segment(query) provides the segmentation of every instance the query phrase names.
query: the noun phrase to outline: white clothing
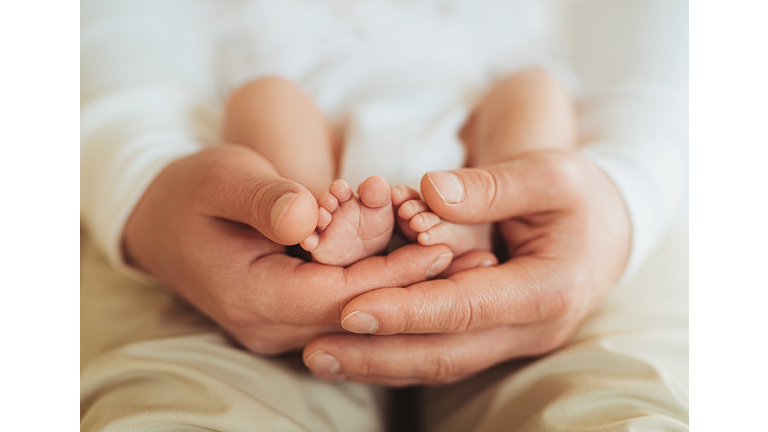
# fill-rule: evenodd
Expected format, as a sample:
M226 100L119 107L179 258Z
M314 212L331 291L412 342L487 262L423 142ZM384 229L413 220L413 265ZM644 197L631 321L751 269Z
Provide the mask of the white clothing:
M292 431L339 432L384 431L386 404L380 398L379 388L350 382L331 382L312 377L296 353L269 358L252 354L233 345L216 325L176 300L170 292L147 287L115 272L87 238L81 240L81 431ZM422 389L421 413L425 432L563 431L576 432L688 431L688 298L687 225L674 230L659 251L655 252L624 290L614 292L586 322L565 346L541 358L510 361L453 385Z
M347 122L347 144L341 175L354 184L371 174L381 174L391 182L413 184L426 170L458 168L464 157L455 135L476 96L494 77L528 64L544 68L575 90L577 84L557 56L557 40L574 40L572 63L583 91L580 108L583 154L607 172L621 190L632 218L633 244L625 279L632 274L658 243L666 230L687 207L687 4L682 1L650 0L584 0L558 4L558 9L546 10L541 2L471 1L381 1L273 2L149 1L100 0L81 3L81 213L84 223L113 266L127 272L119 250L123 227L135 204L156 175L171 162L218 142L222 102L233 87L262 74L279 73L299 81L333 120ZM567 17L557 32L550 30L558 14Z
M338 125L344 125L344 150L339 177L346 179L354 188L366 178L377 173L393 184L404 184L418 189L421 178L426 171L461 168L465 158L464 149L458 138L458 132L477 98L494 80L526 67L544 68L573 88L575 81L550 53L556 50L551 31L555 18L546 0L460 0L395 2L388 0L335 0L320 2L301 0L280 1L252 0L235 6L224 57L228 89L234 89L252 80L271 75L279 75L299 84L328 117Z
M150 182L167 164L217 142L222 101L237 82L254 76L249 64L227 64L240 57L219 49L229 38L240 38L242 27L225 28L215 23L235 22L243 2L216 2L205 0L89 0L81 3L81 214L90 235L81 241L81 430L219 430L376 431L382 428L382 414L375 387L324 381L311 377L299 361L288 356L264 358L234 347L218 327L162 290L150 289L115 272L114 267L126 272L120 253L120 240L126 219ZM454 385L425 390L425 431L556 430L589 431L687 430L687 227L678 228L660 251L652 253L674 221L687 207L687 4L681 0L577 0L563 4L562 38L574 42L571 61L581 89L582 153L608 173L622 192L632 217L633 241L631 260L625 273L626 289L612 293L565 347L538 359L509 362ZM467 105L448 104L442 126L422 132L430 138L446 135ZM346 138L369 143L368 110L357 109L359 129L352 120ZM326 111L341 105L320 94L314 94ZM558 72L556 61L549 71L567 82L568 71ZM413 2L392 1L392 7L406 7Z

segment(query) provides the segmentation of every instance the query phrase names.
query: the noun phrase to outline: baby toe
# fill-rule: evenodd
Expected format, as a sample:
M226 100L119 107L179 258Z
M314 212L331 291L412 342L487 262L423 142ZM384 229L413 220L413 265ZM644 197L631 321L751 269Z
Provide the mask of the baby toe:
M367 207L376 208L384 206L391 202L391 190L387 182L380 176L371 176L364 181L360 186L359 193L361 202Z
M428 230L434 227L440 223L441 219L436 214L429 212L422 212L413 217L410 222L410 228L416 232L423 232Z
M317 247L319 243L319 237L317 233L313 233L308 237L300 243L301 247L306 251L310 252L314 251Z
M392 202L393 206L400 206L404 203L410 200L420 200L420 193L413 189L403 185L398 185L391 188Z
M397 217L396 220L397 225L399 228L402 235L406 237L409 241L413 242L417 241L417 237L418 233L412 230L409 225L409 221L404 219L400 217Z
M417 239L419 243L426 246L438 244L443 244L447 243L450 238L450 230L446 224L441 223L432 227L425 231L419 233Z
M318 222L317 227L320 231L325 230L332 220L332 214L326 208L320 207L318 213Z
M398 216L406 220L410 220L416 215L423 212L427 212L429 210L427 206L423 201L417 200L409 200L400 206L398 210Z
M329 192L324 192L326 193L321 194L318 200L318 205L329 213L333 213L338 209L339 205L339 201L334 195Z
M348 182L344 180L335 180L329 187L329 191L336 199L337 197L339 204L347 201L353 197L352 189Z

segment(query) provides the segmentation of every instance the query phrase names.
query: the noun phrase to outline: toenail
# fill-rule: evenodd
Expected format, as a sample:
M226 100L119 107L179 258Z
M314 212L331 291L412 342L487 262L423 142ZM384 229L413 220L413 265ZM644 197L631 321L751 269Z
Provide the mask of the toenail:
M427 175L431 183L444 203L449 204L456 204L462 202L464 198L464 188L460 178L451 172L445 171L430 172Z
M429 279L437 275L446 269L454 257L452 253L446 253L438 256L428 269L426 273L426 278Z
M290 207L293 202L299 195L296 193L288 192L277 199L273 205L270 214L270 219L272 228L276 234L279 228L280 223L285 214Z
M355 333L370 334L375 332L378 328L378 322L375 317L369 314L357 311L354 311L345 317L342 321L341 325L346 330Z
M341 367L337 359L326 352L322 350L318 350L309 356L305 362L306 365L313 370L330 373L337 373Z
M392 195L394 199L400 200L404 193L402 186L395 186L393 187L392 188Z

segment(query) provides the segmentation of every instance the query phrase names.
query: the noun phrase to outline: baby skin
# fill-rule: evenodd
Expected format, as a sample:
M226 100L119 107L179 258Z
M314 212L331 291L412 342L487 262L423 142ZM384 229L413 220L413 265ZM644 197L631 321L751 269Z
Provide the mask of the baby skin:
M307 192L300 194L278 211L274 223L281 230L304 232L300 245L311 253L314 261L330 265L347 266L366 257L380 253L387 247L393 232L395 221L391 197L391 188L381 176L370 177L359 186L356 197L351 186L344 180L335 180L340 150L337 133L311 99L297 85L282 78L270 77L251 82L236 91L228 101L224 122L224 139L250 147L271 163L280 175L305 187ZM310 204L317 212L307 211Z
M477 249L491 251L493 246L492 236L493 224L460 224L441 219L437 214L431 212L426 202L422 200L418 192L405 186L396 186L393 190L393 204L397 210L397 222L401 231L406 238L426 246L438 244L444 244L450 247L455 256L460 256L469 251ZM438 172L426 174L421 182L432 182L431 177L439 177L442 173Z
M380 253L387 247L392 235L395 221L393 211L390 186L381 176L368 177L359 187L359 197L355 197L349 184L343 180L335 180L329 187L328 191L322 194L318 200L319 207L317 227L316 231L300 243L303 248L312 253L313 259L318 262L341 266L347 266L363 258Z
M465 225L442 219L430 210L417 191L403 186L390 187L380 176L369 177L359 187L356 196L347 181L334 180L339 160L340 142L335 131L309 97L294 84L279 78L266 78L248 84L233 94L226 109L224 139L251 147L274 165L279 174L306 187L307 193L300 196L301 200L317 199L317 213L306 212L307 205L290 204L284 211L283 220L299 221L291 225L313 228L299 244L319 263L345 266L385 250L391 238L396 223L407 239L424 245L447 244L457 257L473 249L492 250L493 224ZM480 102L461 130L460 136L467 149L467 165L479 167L505 161L530 151L569 149L575 146L575 126L572 103L568 95L553 79L538 71L526 71L511 76L494 86ZM448 173L435 172L424 175L422 185L455 180ZM449 202L452 197L441 197Z
M569 150L576 147L575 114L571 100L565 91L551 78L538 71L525 71L512 76L500 82L486 94L461 130L460 135L467 148L469 167L480 167L507 161L526 152L554 150ZM493 224L458 224L441 218L430 210L428 204L420 199L419 194L411 189L405 188L393 196L394 204L397 209L398 225L406 237L423 245L447 244L457 257L473 249L492 250ZM444 172L431 172L422 177L421 188L459 181L456 177ZM457 202L463 197L440 197L446 202Z

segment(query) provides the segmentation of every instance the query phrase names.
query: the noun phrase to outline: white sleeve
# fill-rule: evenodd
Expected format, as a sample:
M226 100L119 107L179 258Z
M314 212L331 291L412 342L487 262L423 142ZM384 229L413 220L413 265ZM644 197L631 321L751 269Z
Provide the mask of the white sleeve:
M209 7L206 2L187 0L88 0L81 3L81 218L91 237L115 267L128 273L133 273L124 264L121 249L121 239L124 226L134 207L154 178L171 162L198 151L204 143L214 140L216 135L215 98L214 41Z
M579 0L571 3L566 20L567 34L572 44L573 65L581 83L583 97L579 105L581 153L599 166L614 182L623 195L632 222L632 243L630 259L620 284L627 281L659 244L668 229L687 213L688 203L688 5L686 0Z

